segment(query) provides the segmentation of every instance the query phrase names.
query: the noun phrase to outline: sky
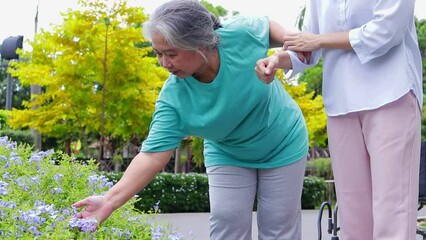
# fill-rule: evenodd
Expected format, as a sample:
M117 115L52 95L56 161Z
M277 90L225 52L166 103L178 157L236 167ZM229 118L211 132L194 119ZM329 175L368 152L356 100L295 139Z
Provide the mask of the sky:
M58 25L63 21L60 13L65 12L69 9L78 9L77 0L0 0L0 43L10 36L16 36L20 35L24 36L24 41L33 39L35 31L35 18L37 6L39 6L38 25L37 32L41 29L47 30L51 29L52 24ZM230 12L237 11L244 15L266 15L279 22L285 27L289 29L294 29L297 17L306 0L263 0L259 1L249 0L206 0L216 6L220 5ZM134 6L143 7L147 14L151 13L157 6L169 0L128 0L129 5ZM415 15L419 19L426 19L426 0L416 0Z

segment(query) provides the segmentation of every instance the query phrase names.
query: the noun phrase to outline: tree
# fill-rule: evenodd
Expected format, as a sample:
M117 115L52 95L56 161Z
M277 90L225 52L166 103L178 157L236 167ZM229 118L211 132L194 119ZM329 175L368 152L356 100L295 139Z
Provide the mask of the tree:
M108 139L118 143L127 141L135 134L143 136L147 133L156 97L168 73L158 65L156 58L152 56L152 49L142 36L142 23L147 19L141 8L129 7L125 1L110 3L106 0L79 0L81 10L70 10L63 14L64 21L50 32L43 31L35 36L35 40L29 42L33 50L29 52L22 52L21 55L29 61L14 63L13 75L18 77L23 85L37 84L42 86L43 92L24 104L25 110L13 109L8 124L16 128L30 127L47 136L71 140L86 139L90 134L99 136L99 142L103 143ZM104 144L99 144L100 149L99 158L103 156ZM35 110L32 106L39 106Z
M306 83L307 91L312 92L314 92L313 98L319 95L322 95L322 89L323 71L322 60L320 59L318 63L318 64L313 67L307 69L303 72L299 74L298 80L301 84L301 82Z
M22 86L20 83L19 79L13 79L12 84L12 106L13 108L22 109L22 105L24 101L28 101L29 99L30 94L29 93L30 91L28 86ZM6 70L0 70L0 104L1 108L5 108L6 104L7 82L6 69L4 68Z
M227 15L228 13L228 11L224 8L221 6L215 6L208 2L204 0L201 0L200 3L210 12L217 17L223 17Z
M17 108L22 108L22 102L29 99L29 87L25 87L21 86L19 81L18 79L14 79L12 83L12 107ZM0 66L0 106L6 107L7 80L7 69L8 63L1 59ZM2 46L0 43L0 48L1 50Z
M309 134L309 146L312 148L318 147L322 147L326 146L326 141L327 137L326 132L326 115L323 103L323 100L321 95L315 93L314 91L308 90L307 83L301 82L295 84L295 83L285 78L284 71L279 69L276 74L277 78L282 82L283 86L286 90L292 97L297 103L301 109L305 119Z

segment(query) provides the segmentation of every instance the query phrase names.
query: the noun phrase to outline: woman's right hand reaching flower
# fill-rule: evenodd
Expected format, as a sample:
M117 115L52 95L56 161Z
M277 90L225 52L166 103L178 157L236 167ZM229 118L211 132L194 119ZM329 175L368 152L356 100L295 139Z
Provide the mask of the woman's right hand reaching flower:
M77 218L90 219L96 219L99 225L104 221L111 215L114 210L114 209L111 204L108 203L105 197L101 196L90 196L73 204L72 206L77 208L84 207L85 207L81 212L77 213L75 217Z

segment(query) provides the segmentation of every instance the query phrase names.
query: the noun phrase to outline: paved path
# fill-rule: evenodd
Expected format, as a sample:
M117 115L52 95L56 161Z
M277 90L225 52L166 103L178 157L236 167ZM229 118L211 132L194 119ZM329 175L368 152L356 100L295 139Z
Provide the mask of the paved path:
M183 234L185 240L209 240L209 213L176 213L174 214L161 214L151 217L156 221L161 222L164 226L169 224L174 230ZM319 210L302 210L302 240L317 240L318 239L318 226L317 228ZM321 223L322 227L322 240L330 240L333 235L327 233L327 228L328 210L324 210ZM254 211L253 216L253 223L252 234L253 240L257 240L256 214ZM419 216L426 216L426 210L419 210ZM421 235L415 240L422 240Z
M175 230L183 234L185 239L196 240L209 240L209 213L176 213L174 214L161 214L154 217L155 220L164 223L165 225L169 224ZM318 210L302 210L302 219L303 239L313 239L311 240L318 239L318 230L317 226L318 218ZM324 214L322 218L322 222L323 240L328 239L332 237L327 232L327 225L328 212L324 210ZM254 211L253 216L252 234L253 240L257 240L256 213ZM326 237L329 236L331 237L329 238Z

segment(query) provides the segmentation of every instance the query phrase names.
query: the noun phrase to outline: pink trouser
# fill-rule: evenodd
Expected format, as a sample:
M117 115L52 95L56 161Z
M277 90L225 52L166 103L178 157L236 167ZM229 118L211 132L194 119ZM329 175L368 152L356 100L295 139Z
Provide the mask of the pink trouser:
M416 224L418 200L419 172L421 133L421 115L415 96L410 92L399 99L378 109L347 114L342 116L328 118L327 129L338 203L338 224L341 228L340 233L342 240L414 240L416 236Z

